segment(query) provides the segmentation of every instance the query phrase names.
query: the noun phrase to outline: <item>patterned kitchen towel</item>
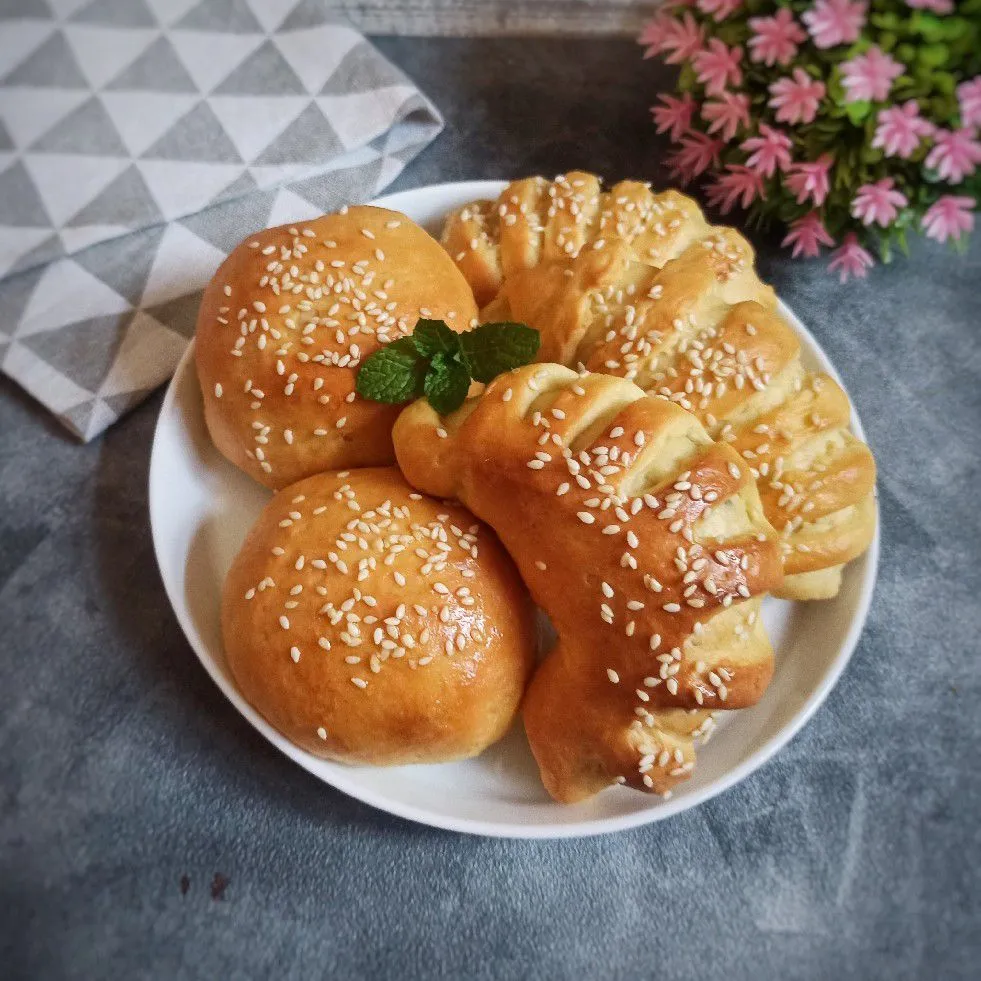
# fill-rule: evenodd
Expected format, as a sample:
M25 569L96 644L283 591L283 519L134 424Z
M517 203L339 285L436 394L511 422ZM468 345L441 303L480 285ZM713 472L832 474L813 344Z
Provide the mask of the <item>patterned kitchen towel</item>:
M193 333L200 291L229 250L251 230L312 217L378 194L441 129L441 116L411 82L358 34L326 11L319 0L11 0L0 5L0 367L85 441L96 435L168 378Z

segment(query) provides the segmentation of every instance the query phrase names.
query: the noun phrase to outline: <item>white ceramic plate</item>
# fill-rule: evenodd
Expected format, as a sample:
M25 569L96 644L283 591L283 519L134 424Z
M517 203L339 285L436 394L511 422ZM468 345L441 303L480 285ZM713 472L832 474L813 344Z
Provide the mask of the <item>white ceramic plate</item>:
M520 726L475 760L451 764L382 768L352 767L322 760L296 748L274 729L241 697L227 668L222 647L219 611L221 586L235 554L270 493L225 461L209 443L192 353L189 348L169 386L155 433L150 472L150 515L155 549L167 594L187 638L212 678L236 707L270 742L321 780L375 807L422 823L476 834L535 838L575 836L614 831L669 817L708 799L746 777L782 747L812 715L834 685L857 643L870 604L878 558L878 535L868 553L848 566L839 596L832 601L805 604L766 599L762 613L776 652L776 672L766 695L757 706L726 718L713 740L700 750L694 776L667 801L614 787L586 803L563 807L546 796ZM497 197L504 182L485 181L436 185L389 196L375 202L405 213L434 232L447 212L472 199ZM806 364L836 374L822 349L786 306L781 310L801 336ZM852 416L853 431L863 435L858 419Z

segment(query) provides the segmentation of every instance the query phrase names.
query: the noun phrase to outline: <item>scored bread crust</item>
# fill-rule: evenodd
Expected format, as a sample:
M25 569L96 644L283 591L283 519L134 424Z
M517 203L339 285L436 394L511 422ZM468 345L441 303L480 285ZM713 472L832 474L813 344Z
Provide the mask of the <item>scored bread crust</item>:
M222 623L226 658L237 685L247 700L292 742L315 755L345 762L378 765L435 762L472 757L506 733L516 713L535 657L535 621L532 607L513 564L491 531L461 506L422 497L394 467L322 473L280 491L261 513L232 565L223 590Z
M468 330L478 313L468 284L434 239L402 214L378 207L360 206L320 218L261 231L241 242L220 267L202 297L196 336L196 362L203 395L206 422L214 444L232 462L268 487L279 488L324 469L392 463L391 429L399 407L362 399L355 391L356 376L365 358L384 344L410 333L421 316L443 319L456 331Z
M675 191L654 194L646 184L624 181L603 192L596 176L576 171L551 182L536 177L513 183L494 201L468 205L449 216L442 240L484 305L482 320L520 320L542 331L541 359L627 377L645 390L693 411L712 436L733 446L757 479L768 519L780 532L786 580L776 594L791 599L819 599L837 595L844 565L867 549L875 532L875 463L869 448L849 431L851 407L843 390L829 375L804 370L797 336L777 310L775 292L757 278L752 246L735 229L709 226L695 202Z
M397 459L408 481L428 494L457 498L495 529L535 600L549 614L560 640L530 684L522 715L546 788L559 801L578 801L617 781L660 794L691 774L695 740L710 728L712 711L755 705L768 685L773 669L772 651L758 614L763 594L780 585L783 575L774 533L764 516L755 483L734 449L712 441L694 416L669 402L650 397L624 379L547 364L528 366L498 378L451 416L441 417L423 400L405 409L393 430Z

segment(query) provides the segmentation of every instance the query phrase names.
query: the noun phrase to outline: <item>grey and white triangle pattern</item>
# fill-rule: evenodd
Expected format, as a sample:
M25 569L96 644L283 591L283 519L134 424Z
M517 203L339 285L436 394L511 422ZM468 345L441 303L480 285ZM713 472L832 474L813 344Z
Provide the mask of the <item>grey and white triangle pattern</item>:
M192 335L199 293L230 249L255 228L308 218L379 193L443 126L439 114L403 74L317 0L75 0L55 3L14 0L0 4L0 368L53 411L78 437L89 440L168 378Z

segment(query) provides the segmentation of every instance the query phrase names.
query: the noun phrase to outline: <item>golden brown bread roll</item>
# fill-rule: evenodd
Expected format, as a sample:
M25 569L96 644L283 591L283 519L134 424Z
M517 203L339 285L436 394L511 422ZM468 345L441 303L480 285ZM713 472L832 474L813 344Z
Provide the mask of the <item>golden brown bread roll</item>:
M528 366L497 378L482 395L443 419L424 401L415 402L402 413L393 432L398 461L408 481L429 494L456 497L495 529L537 602L551 617L560 641L533 678L524 706L525 726L546 787L557 801L577 801L615 782L661 793L689 775L694 764L694 738L707 727L710 711L751 706L762 696L772 674L772 651L758 614L762 596L783 580L779 551L749 471L732 448L712 441L694 416L666 400L649 397L625 379L547 364Z
M456 330L467 330L477 313L470 287L434 239L400 213L364 205L314 220L266 230L247 238L228 257L204 292L197 325L196 354L207 425L215 445L227 458L268 487L279 488L324 469L392 463L391 428L399 408L365 400L355 394L355 378L363 360L381 345L411 333L419 317L441 318Z
M780 531L786 578L777 595L796 600L836 596L844 564L861 554L871 542L875 527L875 464L870 450L849 432L850 405L834 379L802 368L798 337L777 311L775 293L756 276L753 250L743 236L731 228L709 226L695 202L675 191L654 194L645 183L623 182L603 193L594 175L574 173L550 183L539 178L514 182L494 204L469 205L448 219L443 242L485 304L482 320L520 320L542 331L541 359L627 377L646 391L678 403L695 414L713 437L728 442L740 453L758 482L768 520Z
M382 765L445 761L474 756L503 735L516 713L533 662L535 639L533 610L512 563L492 532L459 505L438 502L415 492L394 467L317 474L279 492L261 513L228 574L223 594L222 623L226 654L231 671L245 698L293 743L316 755L346 762Z

